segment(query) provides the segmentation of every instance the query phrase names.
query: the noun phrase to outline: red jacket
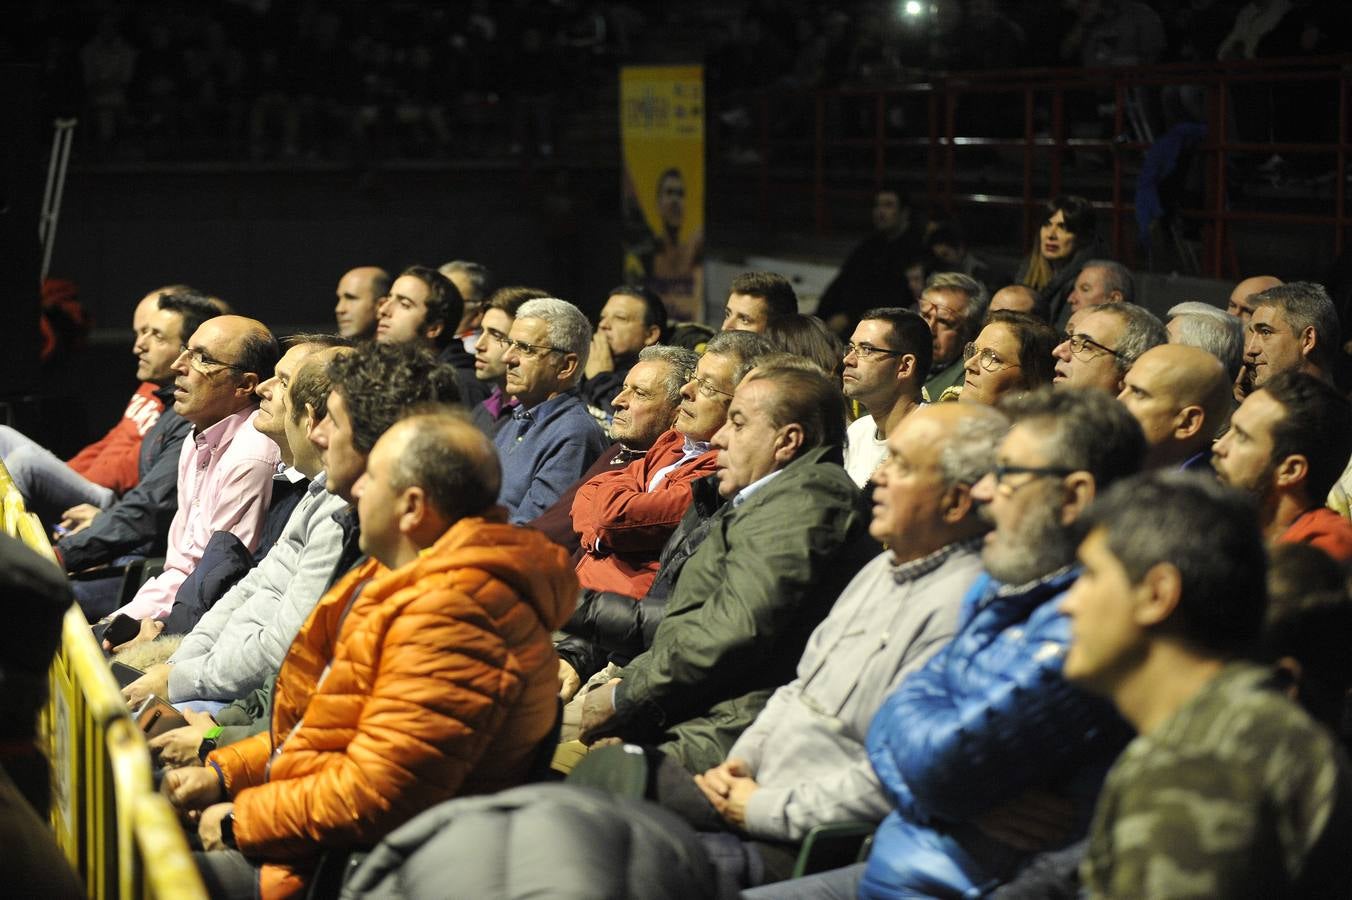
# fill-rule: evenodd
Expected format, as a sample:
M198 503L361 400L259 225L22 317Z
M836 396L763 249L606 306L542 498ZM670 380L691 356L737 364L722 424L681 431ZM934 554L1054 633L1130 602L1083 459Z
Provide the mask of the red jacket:
M1322 550L1339 563L1346 563L1352 560L1352 523L1327 507L1317 507L1307 511L1296 518L1279 539L1279 543L1307 543Z
M236 840L241 852L264 862L260 886L264 899L299 895L320 852L332 848L369 846L424 810L456 796L494 792L523 782L538 745L553 728L557 708L558 664L550 635L571 615L578 589L565 552L534 531L475 517L459 521L416 560L392 572L371 559L350 572L323 597L293 642L276 681L270 731L218 749L208 759L220 766L234 808Z
M716 451L712 449L668 473L654 491L645 490L656 472L682 458L685 437L674 429L663 434L643 457L618 470L600 474L579 487L572 509L574 530L580 535L583 554L576 569L581 587L622 593L636 598L645 596L657 572L660 552L692 501L690 483L716 471Z
M89 481L107 488L120 496L136 485L139 479L139 455L142 439L157 420L164 407L163 402L155 395L158 385L147 382L140 385L129 401L122 418L98 441L84 448L66 464Z

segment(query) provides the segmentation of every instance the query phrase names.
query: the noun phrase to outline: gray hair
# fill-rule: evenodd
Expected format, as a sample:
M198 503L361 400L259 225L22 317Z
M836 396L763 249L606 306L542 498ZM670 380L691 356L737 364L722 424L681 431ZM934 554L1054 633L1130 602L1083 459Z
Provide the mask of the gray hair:
M1134 302L1134 279L1129 269L1117 261L1105 259L1090 259L1081 267L1081 271L1090 268L1098 268L1104 270L1105 276L1104 290L1107 294L1118 290L1124 302Z
M760 334L742 331L724 331L716 334L707 342L705 352L737 358L738 363L733 372L732 381L734 386L739 384L748 371L756 365L759 357L775 351L770 342Z
M1178 319L1179 323L1176 343L1196 347L1211 353L1221 361L1232 382L1237 377L1243 363L1244 333L1243 325L1239 318L1202 301L1186 301L1170 308L1167 313L1170 320Z
M997 446L1009 429L1009 423L1005 416L993 408L988 408L991 414L983 414L965 418L957 423L952 439L940 450L939 467L946 489L959 484L974 485L995 467Z
M464 275L470 285L470 291L463 296L465 302L479 303L484 301L490 279L490 273L487 267L479 263L465 260L452 260L439 267L439 272L449 278L452 273L458 272Z
M1311 282L1293 282L1269 288L1251 297L1255 309L1270 305L1278 307L1297 336L1308 327L1313 327L1316 335L1315 358L1327 362L1332 360L1340 345L1340 329L1336 312L1330 296L1322 285Z
M964 315L962 333L969 340L976 336L985 317L990 297L984 285L970 276L959 272L934 272L926 281L923 293L932 290L957 291L964 294L967 299L967 309Z
M658 344L643 348L639 353L638 362L658 361L667 364L668 373L662 382L669 401L673 403L679 402L681 388L693 375L699 356L690 349Z
M538 318L546 323L549 344L554 348L577 355L579 375L587 363L592 335L591 326L585 315L573 304L561 299L550 297L527 301L518 309L516 318Z
M1089 472L1095 479L1096 489L1100 491L1109 484L1139 471L1146 448L1144 434L1138 422L1114 396L1097 388L1064 388L1048 386L1026 394L1012 394L1002 398L998 405L1015 426L1027 422L1042 436L1047 466Z
M1124 328L1115 348L1118 354L1116 361L1119 372L1125 373L1146 350L1167 342L1167 331L1157 316L1140 306L1127 302L1121 302L1092 307L1092 312L1113 315L1123 322Z

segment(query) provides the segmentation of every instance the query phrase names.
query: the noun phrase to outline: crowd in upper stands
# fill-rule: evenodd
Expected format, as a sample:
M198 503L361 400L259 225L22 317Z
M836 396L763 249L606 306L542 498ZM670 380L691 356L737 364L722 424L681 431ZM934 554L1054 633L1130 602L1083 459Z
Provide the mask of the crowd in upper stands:
M639 877L629 895L788 897L1343 896L1352 888L1352 784L1344 749L1349 686L1352 416L1338 314L1322 285L1258 275L1235 284L1228 310L1190 301L1159 317L1138 304L1131 271L1101 254L1092 207L1076 196L1053 199L1021 270L1006 284L967 253L953 224L912 222L904 194L885 188L875 202L877 232L847 259L816 317L802 313L790 281L774 272L744 272L730 282L721 330L671 323L660 298L633 284L611 290L596 322L545 287L512 286L468 259L389 271L364 259L338 277L333 332L279 336L188 284L152 289L133 310L137 388L109 433L66 462L14 428L0 428L0 455L26 500L52 528L58 559L133 708L182 719L148 737L165 793L182 814L213 897L285 897L361 884L375 897L399 880L452 896L504 869L588 896L587 886ZM852 850L803 874L799 860L824 826L855 826ZM454 827L486 807L541 836L525 845ZM928 273L916 296L900 263L922 247L956 268ZM615 801L546 782L564 772L633 796ZM626 838L587 845L619 818Z
M612 84L617 62L703 58L713 97L773 86L804 89L884 85L939 71L1293 57L1336 54L1348 48L1335 3L1316 0L1201 0L1172 4L1134 0L1076 0L1051 9L1045 3L968 0L905 3L865 0L827 6L795 0L684 4L658 10L626 2L472 3L451 6L422 2L381 5L217 1L206 3L32 3L15 12L0 40L0 60L40 63L46 104L52 116L79 116L87 158L123 160L205 159L278 160L467 156L526 152L549 158L559 139L558 109L595 109L594 88ZM1171 92L1154 111L1164 117L1195 106L1197 97ZM1280 108L1266 113L1289 124Z

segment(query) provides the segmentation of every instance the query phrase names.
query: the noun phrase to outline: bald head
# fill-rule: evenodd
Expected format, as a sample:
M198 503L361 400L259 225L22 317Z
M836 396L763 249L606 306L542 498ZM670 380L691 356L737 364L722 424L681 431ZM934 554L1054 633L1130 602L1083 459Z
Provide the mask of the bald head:
M148 294L140 300L135 308L133 316L133 330L138 335L147 327L150 317L158 307L158 299L162 290L155 290Z
M360 547L392 570L411 563L462 518L485 514L494 506L501 479L497 456L490 441L470 423L465 413L441 407L408 416L395 423L376 441L366 461L365 470L352 487L361 527Z
M1124 377L1124 387L1119 398L1141 425L1148 443L1146 468L1177 467L1197 454L1207 450L1221 427L1227 422L1232 408L1232 384L1225 367L1215 355L1200 348L1179 344L1163 344L1145 351Z
M1263 275L1250 277L1243 280L1236 285L1230 296L1227 308L1229 314L1238 318L1247 326L1255 307L1252 299L1254 295L1273 287L1283 285L1282 281L1274 276Z
M916 560L952 543L986 530L969 491L993 466L996 444L1007 429L1007 419L992 406L949 403L923 405L902 419L887 436L888 460L873 476L873 515L869 532L892 550L894 562Z
M1024 285L1009 285L999 290L992 296L989 307L989 312L1005 310L1030 314L1036 314L1037 296L1036 292Z
M371 336L375 329L380 298L388 293L391 282L390 274L383 269L373 266L362 266L350 270L341 278L336 291L337 301L335 313L339 334L352 340Z
M417 485L427 491L430 502L451 521L468 516L481 515L494 505L500 489L501 473L498 456L492 443L462 412L447 410L415 414L396 423L390 430L397 440L403 441L403 450L393 471L394 486L401 488Z

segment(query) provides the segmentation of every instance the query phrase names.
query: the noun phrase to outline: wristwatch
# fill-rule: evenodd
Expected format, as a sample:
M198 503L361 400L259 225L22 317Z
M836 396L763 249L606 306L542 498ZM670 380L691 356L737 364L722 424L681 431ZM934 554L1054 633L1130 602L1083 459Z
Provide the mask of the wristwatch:
M237 846L234 833L234 821L233 810L222 818L220 825L221 842L232 849L237 849Z
M223 730L222 726L216 725L209 729L204 735L203 739L199 745L198 752L199 761L205 763L208 755L218 747L218 739Z

